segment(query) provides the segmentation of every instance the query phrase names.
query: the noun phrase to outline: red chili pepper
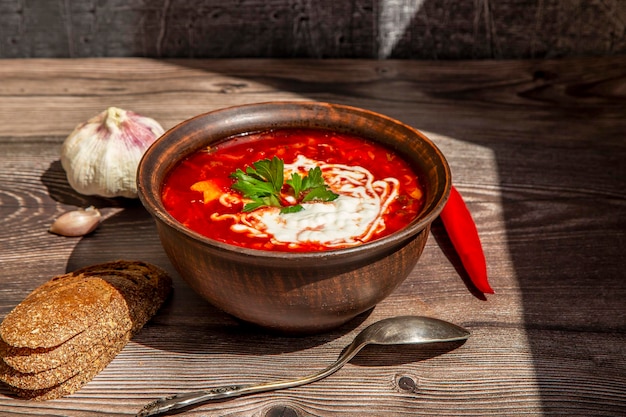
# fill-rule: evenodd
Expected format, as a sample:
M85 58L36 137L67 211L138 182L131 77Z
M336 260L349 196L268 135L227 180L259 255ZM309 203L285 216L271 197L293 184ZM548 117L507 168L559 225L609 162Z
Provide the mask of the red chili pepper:
M449 198L440 215L442 221L449 237L455 249L458 254L465 269L475 287L484 293L495 293L488 281L486 263L484 255L476 226L472 217L459 192L452 186Z

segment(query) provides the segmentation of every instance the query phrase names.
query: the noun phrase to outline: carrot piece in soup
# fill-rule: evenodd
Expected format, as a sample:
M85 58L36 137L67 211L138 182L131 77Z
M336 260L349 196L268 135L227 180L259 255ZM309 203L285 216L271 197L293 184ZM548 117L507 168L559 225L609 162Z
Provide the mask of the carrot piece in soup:
M217 184L210 180L205 180L194 183L190 188L191 190L201 192L203 193L203 200L205 204L217 199L221 196L222 192Z

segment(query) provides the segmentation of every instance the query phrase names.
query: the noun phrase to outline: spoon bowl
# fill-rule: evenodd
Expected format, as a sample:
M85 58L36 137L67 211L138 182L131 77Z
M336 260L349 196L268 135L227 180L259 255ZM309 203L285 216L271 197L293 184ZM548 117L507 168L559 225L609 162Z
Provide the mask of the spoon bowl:
M238 385L217 387L209 389L182 394L177 394L159 399L146 405L135 417L145 417L152 416L213 400L232 398L249 394L284 389L299 386L320 380L334 373L349 361L364 347L372 344L381 345L424 344L463 341L470 337L469 331L457 325L438 319L420 316L399 316L378 321L363 329L343 351L334 363L322 371L296 379L279 381L253 385Z

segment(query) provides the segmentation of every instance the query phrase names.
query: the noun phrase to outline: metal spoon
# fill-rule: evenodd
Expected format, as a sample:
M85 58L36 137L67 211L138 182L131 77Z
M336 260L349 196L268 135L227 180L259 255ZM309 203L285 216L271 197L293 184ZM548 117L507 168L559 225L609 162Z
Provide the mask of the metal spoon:
M358 334L350 345L341 353L336 362L320 372L296 379L257 384L224 386L198 391L174 395L162 398L148 404L135 416L142 417L152 416L170 411L213 400L231 398L256 393L295 387L317 381L330 375L338 370L349 361L365 346L371 344L385 345L406 344L423 344L466 340L471 335L468 330L448 322L433 318L418 316L401 316L381 320L367 327Z

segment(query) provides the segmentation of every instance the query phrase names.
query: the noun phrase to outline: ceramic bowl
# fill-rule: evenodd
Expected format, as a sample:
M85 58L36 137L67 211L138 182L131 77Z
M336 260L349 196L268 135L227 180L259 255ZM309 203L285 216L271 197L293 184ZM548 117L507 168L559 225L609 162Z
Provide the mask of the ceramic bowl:
M337 327L378 304L403 282L416 265L426 243L432 221L438 216L448 197L451 184L450 170L444 156L430 140L416 129L391 118L366 110L342 105L313 102L269 102L228 108L199 115L181 123L169 130L147 150L139 165L137 182L140 200L154 218L161 243L171 262L189 286L213 305L242 320L282 332L295 333L321 332ZM327 129L355 134L393 149L408 161L421 178L425 193L425 204L419 216L405 228L386 237L353 247L327 251L296 253L254 250L226 244L203 236L183 226L166 211L160 197L163 180L179 161L200 148L238 134L280 128L308 128Z

